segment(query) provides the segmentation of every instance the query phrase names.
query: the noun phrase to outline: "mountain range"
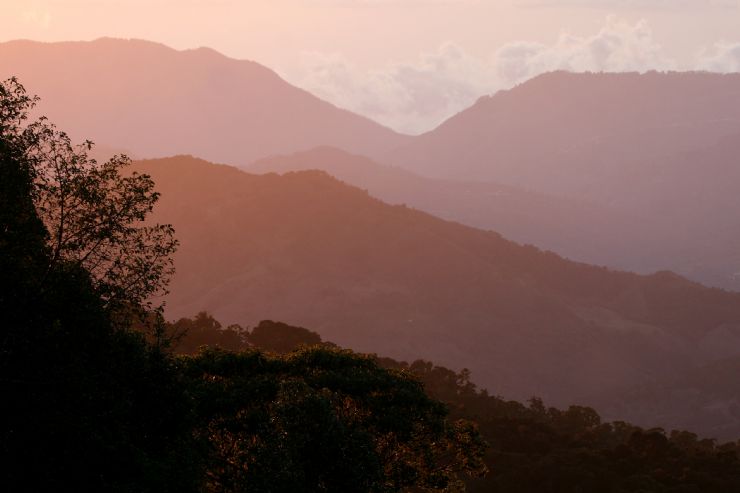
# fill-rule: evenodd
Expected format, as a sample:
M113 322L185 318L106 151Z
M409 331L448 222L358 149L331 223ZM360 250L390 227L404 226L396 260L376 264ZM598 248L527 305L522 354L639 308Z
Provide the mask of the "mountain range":
M0 42L0 79L16 75L30 93L42 96L43 114L76 139L90 139L101 145L126 150L134 156L156 157L187 153L213 160L239 164L272 154L290 152L321 145L334 145L353 152L368 153L389 151L404 142L407 138L365 118L334 106L286 82L270 69L251 61L231 59L208 48L178 51L150 41L103 38L90 42L45 43L29 41Z
M648 225L637 216L603 205L553 196L516 187L490 182L461 181L423 176L399 167L384 165L363 156L351 154L336 148L321 147L288 155L279 155L261 159L243 168L252 173L282 173L312 169L321 170L349 184L366 190L373 196L389 204L404 204L439 217L483 229L495 231L516 242L534 245L580 261L626 269L634 269L639 260L660 246L648 242L655 225Z
M325 158L312 152L291 160L292 169L324 169L386 201L408 204L445 218L500 232L506 236L577 260L642 273L670 270L707 285L740 291L740 226L735 213L740 204L735 184L740 182L740 166L737 161L740 138L740 76L703 73L546 74L494 95L482 97L477 103L421 136L405 136L323 101L291 85L269 69L254 62L232 59L206 48L178 51L153 42L104 38L90 42L42 43L26 41L0 42L0 77L18 75L31 92L45 96L40 110L78 139L86 138L142 158L186 154L245 167L258 160L330 146L347 152L340 167L337 155ZM391 166L413 172L420 179L412 186L410 176L394 171L397 184L382 176ZM366 156L383 169L348 155ZM368 168L348 175L342 168Z
M457 369L468 367L482 386L510 398L527 399L535 394L556 405L577 402L598 406L605 414L644 422L656 417L640 414L644 406L626 410L619 396L650 384L660 385L676 375L740 356L740 294L707 288L668 272L643 276L572 262L534 247L515 244L497 234L442 220L402 205L390 206L320 171L258 175L188 157L140 162L135 169L151 174L163 196L154 219L174 224L182 246L175 259L178 271L167 299L167 317L175 318L205 309L224 322L251 325L268 318L311 328L340 345L402 359L425 358ZM688 416L685 412L671 423L677 426ZM732 426L733 420L712 425Z
M466 180L491 180L563 196L586 198L608 203L625 196L609 186L614 177L643 181L651 178L654 161L713 146L725 138L740 135L740 74L725 74L681 72L657 73L584 73L552 72L534 78L511 89L482 97L472 106L449 119L436 128L404 144L391 152L386 161L427 175Z
M740 360L740 295L694 282L740 291L739 153L740 149L740 76L699 73L593 74L551 73L486 97L425 135L405 136L313 97L256 62L233 60L207 48L179 51L148 41L103 39L90 42L46 43L19 41L0 43L0 78L17 75L30 91L44 97L38 109L74 137L102 143L96 158L121 150L146 159L184 153L241 167L249 172L187 156L139 162L136 169L152 174L163 197L155 219L174 224L181 244L167 309L168 317L190 316L205 309L226 323L252 324L267 318L307 327L344 346L408 360L422 357L456 369L469 366L479 384L508 398L525 399L536 394L554 405L594 404L607 418L628 419L639 424L693 429L710 435L734 438L740 433L740 407L733 374Z
M735 184L740 182L740 164L737 159L740 142L740 74L672 73L577 74L558 72L539 76L512 89L486 97L433 130L410 141L383 158L386 162L428 175L459 180L496 182L558 197L606 207L636 219L631 227L616 231L624 238L642 239L649 247L626 253L627 261L615 257L605 264L645 272L669 268L703 283L740 290L740 225L734 212L740 204ZM611 228L613 224L606 220L603 228Z

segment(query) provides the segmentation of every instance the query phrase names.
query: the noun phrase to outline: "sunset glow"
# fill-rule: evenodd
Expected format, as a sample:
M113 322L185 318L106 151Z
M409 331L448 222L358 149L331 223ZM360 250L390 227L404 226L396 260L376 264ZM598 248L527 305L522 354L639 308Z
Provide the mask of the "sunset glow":
M0 0L0 393L2 400L0 483L7 492L324 493L738 493L740 483L740 0Z
M724 72L740 70L740 33L740 10L738 0L392 0L126 0L3 0L4 13L0 18L0 40L29 39L50 41L90 40L106 36L157 41L179 49L208 46L234 58L254 60L276 70L290 82L307 89L336 104L365 115L403 132L416 133L428 130L475 101L482 94L490 94L545 71L556 69L607 71L666 69L706 69Z

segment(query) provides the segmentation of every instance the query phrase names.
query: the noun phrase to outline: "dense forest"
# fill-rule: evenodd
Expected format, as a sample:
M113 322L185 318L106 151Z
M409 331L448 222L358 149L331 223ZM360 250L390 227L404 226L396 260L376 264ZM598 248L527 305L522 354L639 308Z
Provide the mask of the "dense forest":
M546 406L541 399L533 398L526 404L501 398L479 389L472 383L470 371L455 372L422 359L409 363L372 355L380 367L407 372L422 383L426 394L446 404L451 419L461 419L475 423L487 447L484 459L488 472L485 477L467 480L467 492L682 492L735 491L740 487L740 441L721 444L684 430L645 429L623 422L603 422L598 413L589 407L577 406L561 409ZM184 318L168 325L166 330L174 342L169 351L182 354L197 354L207 346L239 352L263 351L274 355L300 354L310 347L337 347L310 330L272 321L264 321L250 330L237 326L224 327L206 312L191 318Z
M469 371L455 372L422 360L410 364L337 347L307 329L266 321L253 328L223 327L207 314L166 324L160 306L151 301L166 291L177 243L171 225L146 222L159 197L149 176L126 171L130 161L122 156L101 164L87 157L91 143L74 146L67 135L42 118L31 122L29 114L36 102L14 78L0 85L0 377L5 423L0 432L1 473L6 491L231 492L341 492L448 491L567 492L586 491L723 492L740 490L740 444L718 444L685 431L644 430L625 423L604 423L593 409L575 406L562 410L549 408L536 398L525 404L504 400L474 387Z

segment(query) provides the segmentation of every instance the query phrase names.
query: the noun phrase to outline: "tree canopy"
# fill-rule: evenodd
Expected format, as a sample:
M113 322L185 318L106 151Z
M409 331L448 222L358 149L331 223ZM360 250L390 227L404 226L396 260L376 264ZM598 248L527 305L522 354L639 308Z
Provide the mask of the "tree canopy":
M484 445L474 425L466 420L448 420L445 406L425 394L422 385L410 373L381 368L373 358L338 349L315 347L305 348L287 355L265 354L256 349L235 353L212 348L181 361L197 404L197 435L209 442L208 488L220 492L331 491L395 492L413 487L426 491L451 491L468 475L476 476L486 471L482 461Z
M540 399L532 398L527 404L508 400L476 388L469 370L454 371L423 360L408 363L375 356L378 366L407 372L421 382L427 395L447 406L449 423L461 418L478 423L477 431L488 444L484 461L490 471L484 478L470 478L465 481L469 492L568 493L591 491L622 493L690 493L723 492L740 490L740 442L720 443L683 430L644 429L622 421L606 422L590 407L574 405L564 409L549 407ZM263 325L262 336L270 345L291 345L291 351L319 341L326 346L318 334L306 329L283 324L270 335L271 324ZM200 340L210 339L205 345L216 346L219 340L218 328ZM242 348L254 348L245 339ZM205 313L200 317L213 318Z
M49 251L47 270L51 271L59 264L76 265L88 272L95 290L108 307L152 308L152 297L165 291L173 269L172 255L178 245L171 225L151 224L144 221L160 197L150 177L126 170L132 161L121 154L101 164L88 156L93 143L88 141L80 145L73 145L69 136L42 117L29 123L29 113L38 102L38 98L27 95L22 85L14 78L2 83L2 109L0 119L3 140L13 147L17 160L22 163L31 179L28 192L35 206L36 213L46 228L46 240Z
M0 82L0 393L3 397L3 425L0 429L0 475L7 491L65 491L71 488L82 491L194 491L198 474L189 423L190 408L171 361L155 347L148 346L140 334L117 329L112 322L107 299L84 263L62 256L54 260L55 245L37 207L38 179L40 156L31 150L37 131L26 126L27 111L36 99L27 97L17 81Z

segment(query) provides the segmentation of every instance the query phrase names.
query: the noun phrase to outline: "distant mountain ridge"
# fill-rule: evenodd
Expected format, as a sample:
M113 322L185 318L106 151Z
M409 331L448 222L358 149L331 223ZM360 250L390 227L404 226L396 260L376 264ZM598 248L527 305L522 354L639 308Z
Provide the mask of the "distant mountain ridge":
M534 245L578 261L630 270L639 269L633 258L647 255L647 251L657 247L646 240L652 225L646 225L633 235L624 235L637 221L637 217L591 202L565 199L491 182L468 182L426 177L396 166L386 166L363 156L354 155L335 148L321 147L284 156L273 156L259 160L244 168L247 172L260 173L274 172L279 173L315 169L324 171L349 184L366 190L375 197L389 204L405 204L439 217L482 229L495 231L516 242Z
M740 206L736 185L740 179L740 74L670 73L579 74L558 72L539 76L512 89L486 97L433 130L410 141L387 155L381 160L429 176L468 181L491 181L565 199L593 203L638 219L632 228L622 228L620 234L634 242L646 237L651 246L622 264L617 257L606 263L641 270L671 269L704 283L740 291L740 226L736 212ZM604 229L613 226L605 220Z
M366 154L388 151L404 142L407 138L366 118L338 108L286 82L271 70L255 62L231 59L209 48L178 51L150 41L103 38L94 41L46 43L27 41L0 42L0 79L17 75L29 92L43 96L43 113L77 139L87 138L108 146L126 149L138 156L155 157L183 153L195 154L216 161L244 164L263 156L300 150L321 145L331 145Z
M168 299L167 316L173 318L207 310L226 323L252 324L266 318L314 328L325 338L360 351L371 351L401 359L426 358L457 369L468 366L482 386L507 397L524 399L537 394L552 404L581 403L595 406L609 417L621 417L654 426L642 408L625 410L619 396L637 384L666 381L672 374L740 355L740 295L706 288L670 273L640 276L567 261L553 254L509 242L497 234L462 226L401 206L389 206L318 171L255 176L227 166L217 166L189 157L139 162L136 169L151 174L163 196L154 219L173 223L182 245L175 258L177 270ZM668 424L679 427L688 410ZM704 433L712 426L727 426L705 422ZM694 416L704 412L694 403Z
M740 74L720 74L697 72L651 73L586 73L552 72L535 77L513 88L482 97L472 106L453 116L433 130L415 138L390 153L386 161L427 175L469 180L491 180L563 196L596 193L591 187L617 164L649 163L650 158L714 145L725 136L740 134Z
M393 175L404 183L404 190L386 180L369 187L367 172L346 180L386 200L408 203L432 213L478 227L497 229L514 239L554 250L573 259L644 273L670 269L704 284L740 291L740 224L735 218L740 199L734 184L740 181L740 165L735 157L740 149L740 74L674 73L577 74L558 72L541 75L512 89L487 96L426 134L414 137L400 135L365 118L337 108L283 81L272 71L254 62L233 60L208 49L177 51L156 43L103 38L94 42L42 43L23 41L0 43L0 77L18 74L30 90L45 97L40 110L78 139L87 138L143 158L185 153L244 167L261 158L329 146L419 174L414 185L396 169ZM485 194L502 192L507 186L509 191L492 201ZM366 162L373 174L382 170Z

